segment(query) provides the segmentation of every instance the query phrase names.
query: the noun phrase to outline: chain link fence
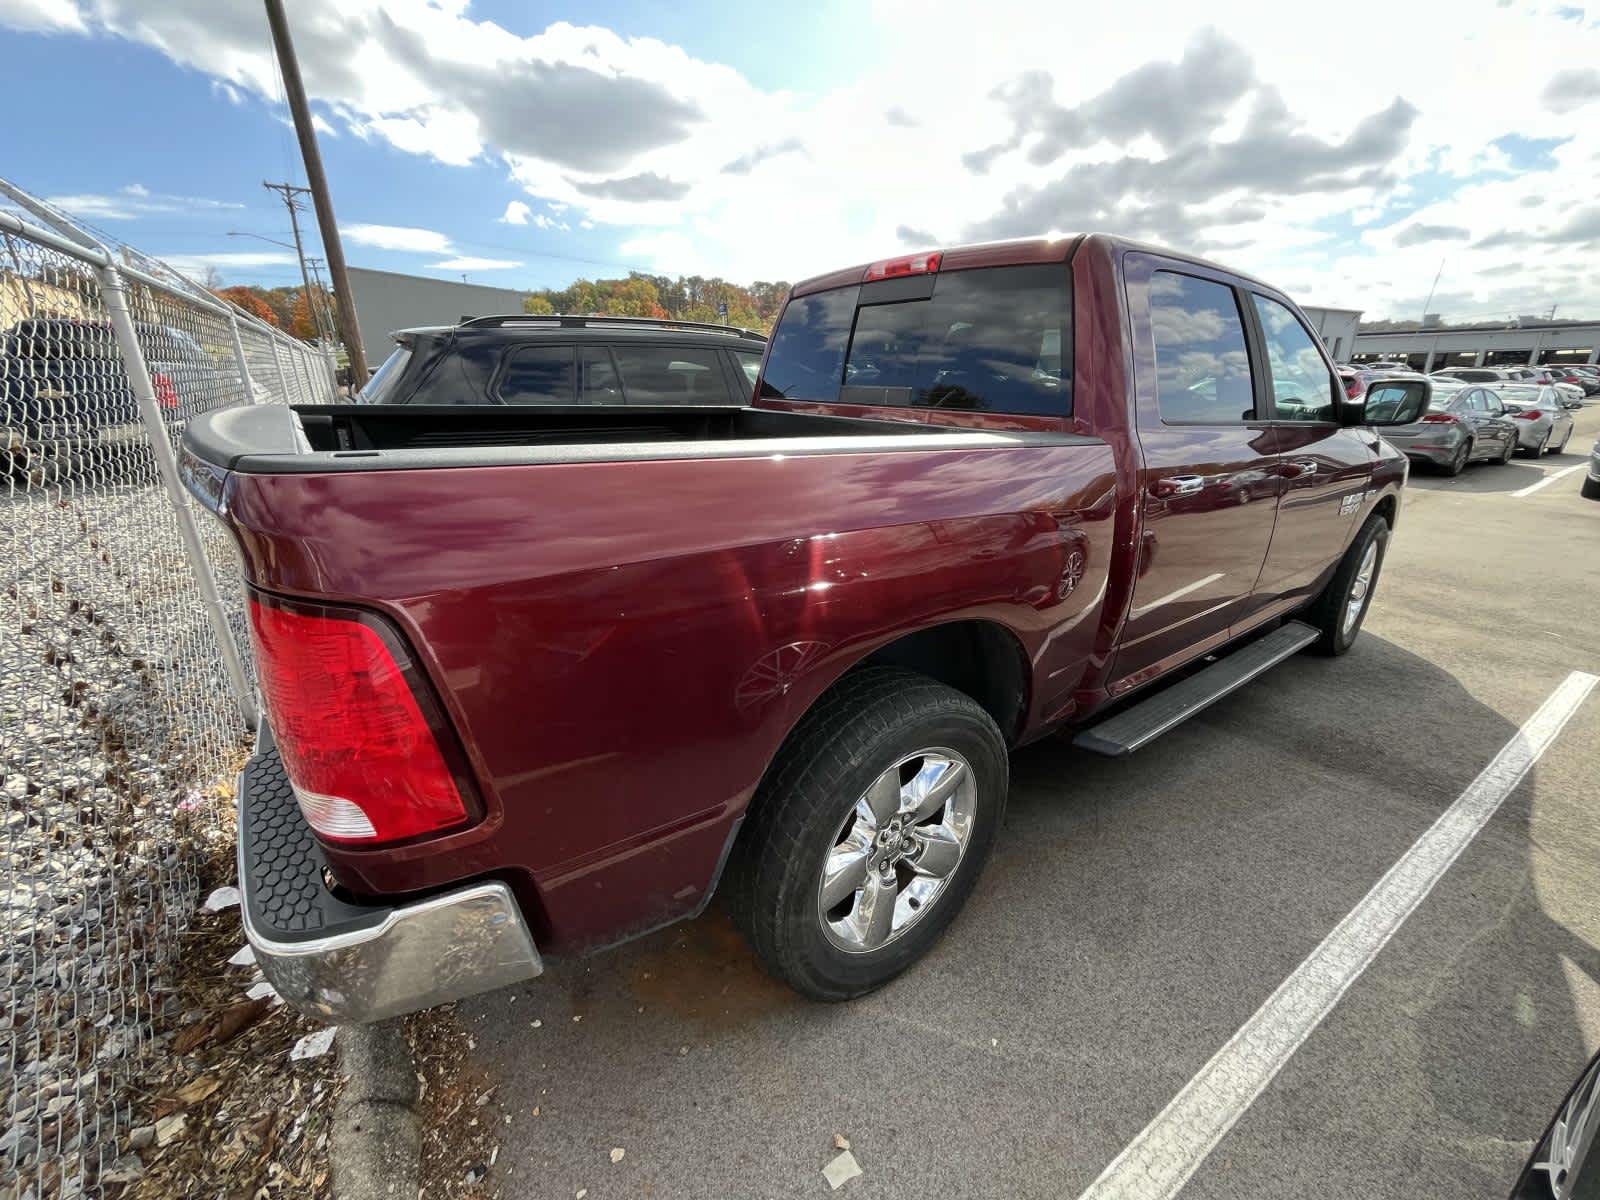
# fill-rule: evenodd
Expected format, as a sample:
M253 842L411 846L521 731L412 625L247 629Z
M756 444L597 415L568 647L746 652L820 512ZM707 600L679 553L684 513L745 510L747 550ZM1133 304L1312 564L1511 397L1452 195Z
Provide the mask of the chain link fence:
M177 1003L169 972L197 902L201 856L232 838L224 789L245 751L253 692L237 556L217 522L197 512L178 484L171 456L186 423L204 411L246 403L315 403L335 400L332 357L248 316L150 260L114 252L53 210L0 180L12 207L0 207L0 626L0 789L6 800L0 871L0 1197L96 1195L123 1146L132 1110L130 1086L146 1056L161 1052L152 1029Z

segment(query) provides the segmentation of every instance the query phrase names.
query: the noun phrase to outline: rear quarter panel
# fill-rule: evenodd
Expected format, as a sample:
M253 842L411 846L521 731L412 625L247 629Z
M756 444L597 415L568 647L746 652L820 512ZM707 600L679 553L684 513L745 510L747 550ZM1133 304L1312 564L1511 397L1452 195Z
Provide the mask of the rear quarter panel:
M437 841L390 851L333 851L336 872L357 891L389 895L497 873L517 886L546 948L570 951L609 942L693 911L704 900L731 832L783 737L822 691L873 649L915 629L971 617L1010 629L1034 668L1025 732L1063 715L1091 658L1108 577L1117 489L1111 449L1080 438L1071 444L896 452L229 477L227 504L253 583L279 593L355 603L385 612L409 638L461 733L489 813L482 825Z

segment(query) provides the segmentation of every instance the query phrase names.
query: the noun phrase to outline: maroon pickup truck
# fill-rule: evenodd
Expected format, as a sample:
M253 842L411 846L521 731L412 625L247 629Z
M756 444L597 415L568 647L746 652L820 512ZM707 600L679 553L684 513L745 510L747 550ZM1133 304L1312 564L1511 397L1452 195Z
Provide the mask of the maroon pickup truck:
M240 872L247 932L263 970L290 1003L334 1020L371 1020L538 975L544 955L591 951L700 912L717 889L766 964L807 996L842 1000L883 984L923 954L959 911L1001 829L1010 748L1064 730L1088 751L1124 755L1303 647L1339 655L1358 634L1397 514L1407 463L1368 427L1417 419L1425 389L1389 389L1381 413L1347 397L1321 344L1290 299L1267 285L1196 259L1100 235L959 248L854 267L796 285L779 318L749 407L243 406L190 422L182 463L191 490L226 523L242 552L266 724L239 786Z

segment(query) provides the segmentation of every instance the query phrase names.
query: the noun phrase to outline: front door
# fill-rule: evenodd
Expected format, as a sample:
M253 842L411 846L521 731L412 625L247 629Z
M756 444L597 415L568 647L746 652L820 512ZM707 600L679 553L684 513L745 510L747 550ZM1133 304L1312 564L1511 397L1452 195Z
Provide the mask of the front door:
M1251 608L1255 611L1298 598L1309 598L1327 577L1350 537L1362 507L1376 459L1377 437L1368 429L1340 425L1338 399L1341 391L1334 371L1315 338L1287 305L1252 291L1250 312L1270 381L1270 400L1277 476L1283 481L1276 526Z
M1238 291L1226 277L1190 263L1170 263L1146 254L1128 254L1123 264L1134 337L1137 433L1144 463L1139 480L1141 513L1139 571L1113 673L1112 692L1122 692L1223 641L1248 604L1272 536L1279 485L1271 424L1261 418L1252 379L1247 334Z

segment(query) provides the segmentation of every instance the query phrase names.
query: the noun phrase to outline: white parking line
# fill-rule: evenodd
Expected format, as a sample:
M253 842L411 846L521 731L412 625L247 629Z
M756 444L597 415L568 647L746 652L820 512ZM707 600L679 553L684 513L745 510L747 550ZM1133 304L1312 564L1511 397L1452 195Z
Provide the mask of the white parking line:
M1177 1193L1427 895L1551 743L1599 681L1600 677L1574 670L1478 776L1255 1013L1082 1194L1079 1200L1166 1200Z
M1519 498L1532 494L1566 476L1583 469L1587 464L1580 463L1547 475L1539 481L1509 494L1514 498Z

